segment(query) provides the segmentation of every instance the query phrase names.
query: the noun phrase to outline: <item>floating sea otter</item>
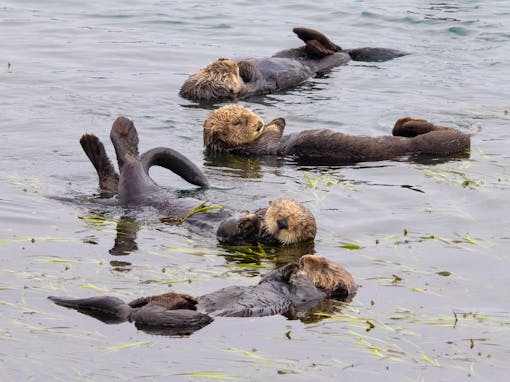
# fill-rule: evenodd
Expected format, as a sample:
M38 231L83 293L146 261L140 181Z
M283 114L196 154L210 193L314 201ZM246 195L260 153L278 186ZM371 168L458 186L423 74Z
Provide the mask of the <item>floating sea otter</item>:
M318 31L306 28L294 28L293 32L307 44L303 47L281 51L269 58L236 60L226 59L220 59L205 67L189 77L182 86L179 94L183 97L194 100L237 99L259 94L271 93L294 87L316 74L347 63L351 60L381 62L405 55L406 53L393 49L375 48L364 48L343 50Z
M283 136L286 121L282 118L275 119L265 125L263 119L248 108L237 105L227 105L212 112L205 121L203 130L205 147L211 152L226 152L244 155L275 155L283 157L293 157L300 160L329 164L336 164L395 159L402 155L415 154L424 154L438 156L445 156L464 151L470 148L470 135L448 127L437 126L424 120L409 118L402 118L397 121L393 129L392 136L382 136L376 137L348 135L326 129L308 130Z
M224 288L197 298L188 295L171 292L156 296L138 298L128 304L116 297L104 296L80 299L71 299L52 296L48 298L60 305L74 309L108 323L134 322L137 328L159 334L174 335L190 334L213 321L211 316L238 317L257 317L281 314L291 318L297 318L297 312L309 310L322 301L329 298L344 300L352 296L355 292L357 287L352 275L339 264L317 255L305 255L296 263L290 263L265 275L256 286L233 286Z
M209 209L205 207L201 213L189 213L204 204L198 200L190 198L177 198L154 182L148 174L148 169L153 165L161 165L174 171L195 184L207 185L207 178L186 158L174 150L163 148L151 149L140 158L138 151L138 135L133 123L128 118L120 117L113 124L110 136L116 152L120 175L116 173L100 140L95 135L87 134L80 139L82 147L98 172L100 188L111 193L118 193L118 200L121 205L129 207L154 207L161 215L179 218L202 228L217 228L217 238L221 243L237 245L261 242L271 244L293 244L313 240L316 233L316 222L311 212L297 202L287 199L278 199L271 202L267 208L260 209L253 213L236 213L222 209Z

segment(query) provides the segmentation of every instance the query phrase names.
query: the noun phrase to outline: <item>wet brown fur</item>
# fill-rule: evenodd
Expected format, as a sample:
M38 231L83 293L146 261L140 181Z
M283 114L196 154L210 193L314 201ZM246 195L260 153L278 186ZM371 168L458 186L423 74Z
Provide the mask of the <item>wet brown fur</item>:
M235 61L227 59L219 59L208 65L192 75L184 82L179 94L184 97L191 99L199 99L210 100L224 98L233 98L242 90L244 83L240 75L238 64Z
M448 127L438 126L424 120L407 117L400 119L396 122L391 136L372 137L349 135L325 129L315 130L307 130L289 135L283 136L285 121L281 117L272 121L254 135L252 127L247 127L245 135L232 125L231 121L236 119L238 115L255 114L247 108L239 106L229 108L228 113L222 108L216 110L210 114L203 126L214 126L214 129L204 129L204 142L207 149L218 152L222 151L233 152L241 154L293 156L335 162L353 162L386 160L410 153L437 155L447 155L461 152L470 148L470 135ZM244 140L238 140L237 136L243 136Z
M251 143L261 136L264 125L263 119L249 109L238 105L226 105L212 112L205 122L203 131L204 137L204 143L206 147L210 147L216 151L220 151L225 148L234 147L247 143Z
M263 210L263 229L284 244L293 244L313 240L316 235L316 222L314 217L310 211L300 204L293 200L280 198L272 201L267 209Z
M344 268L340 265L323 257L308 254L301 257L300 262L303 271L305 271L316 287L322 290L330 296L333 297L345 297L355 292L357 288L357 286L351 274Z

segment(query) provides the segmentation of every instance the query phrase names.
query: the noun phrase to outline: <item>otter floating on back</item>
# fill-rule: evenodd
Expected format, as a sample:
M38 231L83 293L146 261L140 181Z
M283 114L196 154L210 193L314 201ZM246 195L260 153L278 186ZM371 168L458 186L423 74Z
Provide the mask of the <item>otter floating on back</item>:
M299 160L325 164L338 164L387 160L410 154L423 154L433 156L446 156L465 151L470 148L470 135L451 128L438 126L424 120L409 118L401 118L395 124L391 136L370 137L349 135L327 129L307 130L283 136L286 121L282 118L277 118L265 125L263 119L248 108L237 105L226 105L212 112L205 121L203 131L205 148L213 152L226 152L243 155L275 155L283 157L293 157Z
M160 186L149 176L148 171L151 166L158 165L168 168L195 184L204 186L209 185L206 176L187 158L174 150L166 148L153 149L140 156L138 152L138 135L133 122L126 118L118 117L113 124L110 136L116 152L120 175L116 173L101 141L93 134L85 134L79 142L98 173L100 188L110 194L118 193L118 202L123 206L136 208L150 206L155 208L163 216L177 218L204 229L217 228L216 236L221 243L235 245L261 243L277 245L286 245L314 240L316 233L316 222L310 211L293 200L281 198L270 202L268 207L257 210L253 213L230 211L222 208L191 214L189 213L204 203L199 200L191 198L178 198Z
M294 28L293 32L306 43L304 47L297 48L281 51L269 58L236 60L226 59L220 59L208 65L189 77L182 86L179 93L182 97L194 100L238 99L259 94L272 93L294 87L317 74L348 63L350 60L380 62L389 60L408 54L397 50L381 48L364 48L344 50L332 42L323 34L312 29L304 28Z
M339 264L317 255L305 255L296 263L291 263L266 274L256 286L232 286L195 298L189 295L172 292L156 296L138 298L128 304L116 297L102 296L80 299L72 299L49 296L58 305L75 309L83 313L94 317L106 323L134 322L137 328L157 334L170 335L186 335L200 329L214 320L211 316L238 317L257 317L281 314L289 318L296 319L299 312L307 311L325 299L347 300L356 292L357 286L351 274Z

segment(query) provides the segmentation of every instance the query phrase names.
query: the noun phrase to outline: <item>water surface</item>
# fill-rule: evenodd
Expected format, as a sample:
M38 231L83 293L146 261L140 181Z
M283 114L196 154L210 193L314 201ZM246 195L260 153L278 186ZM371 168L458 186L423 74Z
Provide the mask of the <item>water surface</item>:
M4 1L0 7L0 96L2 115L0 122L0 302L3 320L0 339L0 380L261 380L325 381L353 377L359 380L503 380L510 370L510 301L507 296L510 234L509 193L510 5L505 1L401 2L292 1L179 2L107 1L97 5L79 1ZM123 219L126 211L96 203L88 197L97 192L96 175L77 142L84 132L93 132L105 141L110 154L109 129L118 114L131 118L139 129L142 150L165 144L186 154L204 170L216 187L202 192L161 170L152 170L153 177L173 191L241 209L257 209L280 196L298 199L313 211L319 224L315 252L346 265L361 286L353 302L321 321L305 323L277 316L251 319L221 319L187 338L160 337L139 331L131 324L107 325L76 312L58 307L46 299L47 295L80 296L108 294L128 299L172 290L197 295L230 285L256 284L261 274L300 254L288 250L263 257L244 256L217 245L213 235L162 224L149 213L137 226ZM219 57L265 56L300 44L291 31L293 26L318 27L342 47L381 46L409 51L411 55L385 63L350 63L288 92L241 101L268 120L284 116L288 132L325 127L350 134L387 135L398 118L410 115L474 133L470 157L446 161L393 161L337 167L304 167L292 162L207 158L202 149L202 123L212 109L223 104L203 105L180 98L177 93L186 76ZM117 230L128 244L114 246ZM315 188L308 183L303 172L316 181Z

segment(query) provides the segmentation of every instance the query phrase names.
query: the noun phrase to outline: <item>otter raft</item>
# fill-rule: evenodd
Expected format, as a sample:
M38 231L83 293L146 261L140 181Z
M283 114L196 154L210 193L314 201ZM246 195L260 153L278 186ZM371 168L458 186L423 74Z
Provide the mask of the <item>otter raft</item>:
M8 381L339 381L505 381L510 371L510 309L507 296L510 224L507 208L510 189L508 48L510 41L510 5L500 1L409 2L381 1L266 2L143 1L87 3L58 0L47 2L2 1L0 159L0 307L2 314L0 381Z

